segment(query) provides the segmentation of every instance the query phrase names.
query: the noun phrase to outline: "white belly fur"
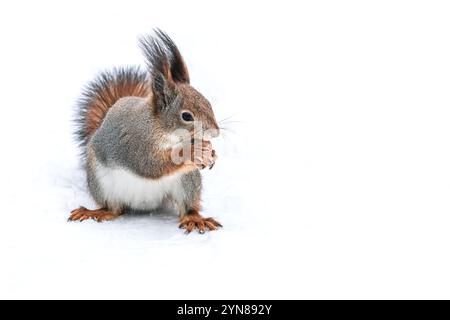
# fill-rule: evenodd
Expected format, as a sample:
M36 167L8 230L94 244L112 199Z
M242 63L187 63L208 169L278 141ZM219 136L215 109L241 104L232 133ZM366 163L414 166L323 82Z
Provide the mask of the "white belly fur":
M183 199L183 192L181 182L182 173L173 174L169 176L154 180L141 177L125 169L119 168L110 168L98 163L96 169L96 177L102 190L103 195L108 202L120 205L125 205L133 209L144 210L150 210L158 208L161 206L165 198L170 197L177 201Z

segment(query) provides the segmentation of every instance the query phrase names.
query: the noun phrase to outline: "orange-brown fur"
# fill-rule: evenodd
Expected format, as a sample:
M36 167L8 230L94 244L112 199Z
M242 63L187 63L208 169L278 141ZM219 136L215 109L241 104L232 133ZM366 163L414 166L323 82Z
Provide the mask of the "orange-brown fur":
M88 219L92 219L98 222L108 221L116 219L121 213L121 211L113 211L106 208L102 208L93 210L86 209L85 207L79 207L71 212L71 214L68 220L71 221L83 221Z
M221 224L212 218L205 218L199 214L199 208L197 209L193 209L191 210L180 218L180 223L179 227L186 230L186 233L189 233L196 229L201 233L203 233L207 230L213 231L223 226Z
M92 135L99 127L110 107L118 100L123 97L131 96L146 97L150 94L150 88L147 82L144 83L135 81L132 81L136 79L127 79L127 81L112 83L110 83L99 91L97 95L91 102L88 108L88 111L86 116L85 129L88 136Z

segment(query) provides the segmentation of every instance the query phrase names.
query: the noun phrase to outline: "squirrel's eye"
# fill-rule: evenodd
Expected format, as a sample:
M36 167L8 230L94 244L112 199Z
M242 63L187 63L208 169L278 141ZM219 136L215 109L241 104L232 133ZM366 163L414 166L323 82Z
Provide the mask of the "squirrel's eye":
M183 112L182 115L182 119L187 122L195 121L194 120L193 115L191 113L187 112Z

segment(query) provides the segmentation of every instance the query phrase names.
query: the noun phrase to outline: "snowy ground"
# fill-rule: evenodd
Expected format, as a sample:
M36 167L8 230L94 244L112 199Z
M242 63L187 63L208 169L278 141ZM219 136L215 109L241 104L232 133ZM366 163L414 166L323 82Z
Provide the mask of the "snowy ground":
M450 93L450 33L449 6L446 2L392 1L363 2L357 1L318 1L303 3L227 2L220 5L205 1L196 4L142 1L70 1L18 1L0 4L1 161L0 298L407 298L450 298L450 196ZM204 202L205 214L216 217L226 227L215 233L187 235L178 229L175 212L161 212L123 217L110 223L66 223L69 212L79 205L94 206L86 190L71 132L73 105L83 84L100 70L122 64L143 63L135 38L157 26L168 32L178 44L190 68L192 83L212 101L218 120L232 116L228 131L214 143L221 158L214 169L204 173L205 185Z

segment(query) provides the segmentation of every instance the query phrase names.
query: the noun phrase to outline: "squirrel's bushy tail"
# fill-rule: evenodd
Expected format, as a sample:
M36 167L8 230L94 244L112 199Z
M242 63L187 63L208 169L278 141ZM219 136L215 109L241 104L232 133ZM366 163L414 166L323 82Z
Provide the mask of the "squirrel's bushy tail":
M86 145L93 134L100 126L110 107L116 103L120 98L130 96L147 97L151 90L149 86L148 73L137 67L124 67L101 73L97 78L86 86L78 103L76 119L77 127L76 136L82 146Z

